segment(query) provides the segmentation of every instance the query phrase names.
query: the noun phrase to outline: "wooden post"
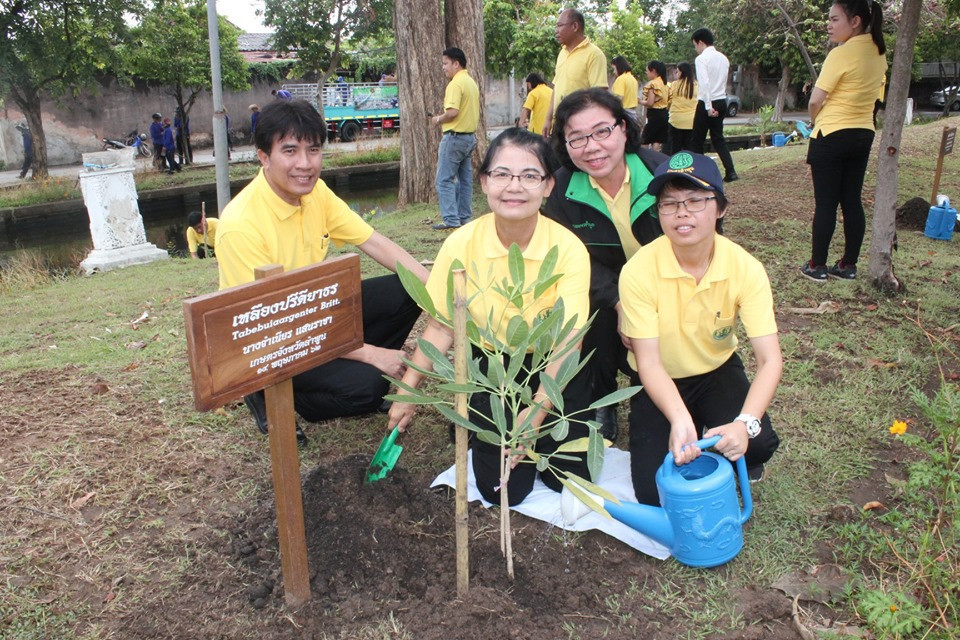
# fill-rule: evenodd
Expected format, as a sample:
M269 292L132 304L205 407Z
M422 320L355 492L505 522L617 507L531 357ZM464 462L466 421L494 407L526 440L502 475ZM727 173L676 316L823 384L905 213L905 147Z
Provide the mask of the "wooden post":
M944 127L943 130L940 149L938 153L937 166L934 178L932 194L930 201L932 207L937 205L936 199L941 177L944 156L952 152L956 133L956 127Z
M297 446L292 379L288 378L265 388L265 400L268 419L272 474L274 487L285 601L288 606L295 607L309 600L311 595L309 577L298 453ZM283 267L279 265L270 265L255 269L255 278L258 280L282 273Z
M458 425L455 429L455 451L456 485L455 513L457 589L457 597L464 598L469 590L469 555L467 477L468 430ZM469 343L466 338L466 275L464 269L456 269L453 274L454 294L454 359L455 381L459 383L467 383L467 363ZM455 400L455 409L465 419L468 415L467 393L457 393Z

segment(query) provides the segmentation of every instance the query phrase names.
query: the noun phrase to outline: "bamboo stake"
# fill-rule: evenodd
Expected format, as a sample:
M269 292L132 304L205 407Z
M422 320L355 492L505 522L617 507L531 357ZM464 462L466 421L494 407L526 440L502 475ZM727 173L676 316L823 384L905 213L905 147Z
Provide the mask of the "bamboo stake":
M201 219L203 231L203 237L204 251L207 252L207 227L205 209L205 201L201 201Z
M456 488L455 511L457 590L458 598L464 598L469 592L469 544L467 490L467 474L468 431L458 424L455 428L455 444ZM456 269L453 274L454 294L454 361L455 381L459 383L467 383L467 351L468 345L466 337L466 274L464 269ZM467 393L457 393L455 399L455 410L464 418L468 417Z

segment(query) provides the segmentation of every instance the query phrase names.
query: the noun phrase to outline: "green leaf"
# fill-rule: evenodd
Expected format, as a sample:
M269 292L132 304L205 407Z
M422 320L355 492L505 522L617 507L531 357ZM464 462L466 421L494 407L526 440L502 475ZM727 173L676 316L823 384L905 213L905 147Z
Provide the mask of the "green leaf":
M589 436L589 441L587 453L587 464L589 472L592 478L597 478L602 470L604 455L603 437L595 430L591 430Z
M620 505L620 500L601 486L568 471L563 471L564 475L572 482L592 493L604 499Z
M586 452L588 449L589 437L581 437L561 444L556 450L556 452L571 452L575 453Z
M418 347L421 351L431 362L436 373L442 376L446 379L452 379L454 375L453 367L449 361L447 355L439 350L430 342L421 338L418 341Z
M396 272L404 288L417 305L432 317L438 318L438 313L433 301L428 292L424 283L408 269L398 262Z
M435 398L427 396L415 395L407 395L389 394L384 396L384 400L392 402L400 402L418 405L436 405L441 404L445 401L440 398Z
M643 386L632 386L619 389L597 400L587 407L587 411L616 404L631 397L641 390Z
M470 394L482 392L486 389L478 385L470 383L454 383L445 383L437 386L438 390L454 394L463 393Z
M492 395L490 399L491 415L494 424L499 434L504 435L508 433L508 426L504 408L501 401L496 395Z
M506 378L510 380L516 380L525 359L524 354L520 353L516 353L510 357L506 372Z
M561 388L554 379L545 372L542 372L539 380L550 401L558 411L562 414L564 406L564 402ZM555 437L555 439L562 439Z
M508 250L508 261L509 271L514 287L522 288L525 278L525 267L522 252L517 244L513 242Z
M545 472L550 465L550 460L546 457L540 457L536 462L537 471L541 473Z
M518 314L512 317L508 323L506 334L507 343L517 351L526 351L525 343L530 333L528 326L523 316Z
M555 441L562 441L568 437L569 433L569 421L565 419L560 419L555 426L550 429L551 435Z
M482 442L496 446L501 446L502 444L500 436L497 435L490 431L486 430L475 430L476 437Z
M559 249L557 245L553 245L548 251L541 263L538 273L537 280L538 285L544 281L562 276L564 274L553 274L558 262L559 254Z
M560 478L561 483L568 489L580 500L592 510L604 516L609 520L613 520L612 516L601 506L596 504L596 502L587 495L587 493L574 482ZM576 478L574 475L571 479Z
M499 356L495 354L488 354L487 357L488 364L487 375L491 383L494 388L500 388L506 383L506 377L504 368Z
M547 279L536 284L534 290L534 297L538 298L558 281L559 281L564 274L557 274Z
M457 425L479 434L483 429L475 425L466 418L462 416L450 406L445 404L442 404L437 406L438 411L447 419Z

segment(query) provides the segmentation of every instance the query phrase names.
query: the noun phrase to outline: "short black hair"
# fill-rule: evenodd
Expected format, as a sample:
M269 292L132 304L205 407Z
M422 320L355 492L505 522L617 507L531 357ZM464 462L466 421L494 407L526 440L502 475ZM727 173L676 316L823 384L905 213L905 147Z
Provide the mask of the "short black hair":
M709 46L714 45L714 36L710 30L706 28L701 28L694 31L691 36L691 40L702 42Z
M564 10L560 13L568 12L571 19L579 25L581 33L585 31L585 19L583 13L575 9L569 8Z
M569 119L578 113L592 106L598 106L610 112L616 124L625 123L626 137L625 152L630 153L636 153L641 147L642 131L635 119L629 116L622 103L621 99L613 94L606 87L594 87L573 92L564 98L556 109L553 131L554 149L562 165L574 172L577 168L568 153L564 129Z
M500 149L505 146L513 146L528 151L538 158L543 168L546 177L552 177L559 166L557 159L545 138L526 129L517 127L512 127L505 130L494 139L489 146L479 170L482 175L488 173Z
M200 224L203 218L202 212L194 210L188 213L187 219L187 223L190 228L195 227Z
M459 48L455 47L451 47L446 49L442 52L442 56L446 57L451 60L459 63L460 67L464 69L467 67L467 63L465 53Z
M538 73L531 73L525 78L525 82L530 83L532 89L542 84L546 84L544 78Z
M652 70L656 71L658 75L661 79L666 80L666 67L665 63L659 60L652 60L648 62L646 67L648 70Z
M614 66L616 70L618 75L622 75L622 74L633 70L628 61L622 56L616 56L611 62L612 66Z
M313 106L304 100L281 100L272 102L261 110L255 134L255 147L270 155L273 143L291 134L299 141L306 140L323 145L326 141L327 132L324 120Z

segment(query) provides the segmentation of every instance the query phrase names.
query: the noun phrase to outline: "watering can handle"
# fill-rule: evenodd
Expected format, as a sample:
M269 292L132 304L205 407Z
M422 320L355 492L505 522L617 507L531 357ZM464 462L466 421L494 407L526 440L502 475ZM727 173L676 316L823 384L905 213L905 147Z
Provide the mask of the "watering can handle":
M745 523L752 515L753 505L749 479L746 468L745 458L742 456L734 463L736 468L739 481L741 496L743 504L740 519L741 524ZM704 450L716 445L723 436L713 436L697 441L692 445ZM665 459L665 463L672 468L676 469L672 452L668 452Z

